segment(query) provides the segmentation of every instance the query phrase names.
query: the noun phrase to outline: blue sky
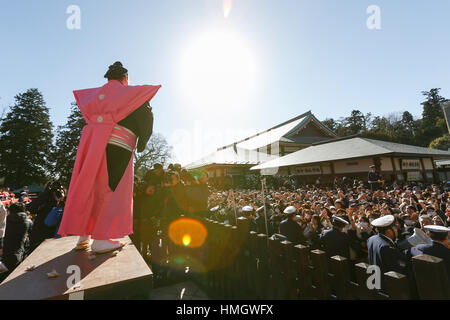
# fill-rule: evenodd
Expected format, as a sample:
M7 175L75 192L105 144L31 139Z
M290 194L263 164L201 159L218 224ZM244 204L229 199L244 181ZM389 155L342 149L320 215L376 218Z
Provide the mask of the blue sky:
M174 147L176 159L184 164L221 146L277 124L310 110L321 120L346 116L355 108L378 115L407 110L417 117L421 114L422 91L437 87L442 88L441 94L450 98L449 78L450 74L450 2L443 0L427 1L383 0L234 0L230 17L224 18L221 0L131 0L64 1L60 0L30 1L3 1L0 5L0 56L2 75L0 90L0 108L12 105L15 94L36 86L43 93L55 125L65 124L74 90L104 85L106 67L119 59L129 70L131 84L162 84L162 88L152 103L155 116L154 131L163 134ZM208 80L194 74L202 61L186 62L183 58L190 47L203 41L205 34L216 35L218 30L232 36L240 50L229 49L245 70L251 58L251 76L247 79L231 73L224 83L209 69ZM81 10L81 30L70 30L65 26L69 15L65 12L69 5L78 5ZM381 10L381 30L368 30L366 8L377 4ZM247 53L246 60L238 60L243 49Z

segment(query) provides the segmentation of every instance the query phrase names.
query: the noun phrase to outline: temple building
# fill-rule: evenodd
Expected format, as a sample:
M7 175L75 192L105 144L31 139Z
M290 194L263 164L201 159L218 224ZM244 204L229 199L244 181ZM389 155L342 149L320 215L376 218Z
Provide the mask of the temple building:
M256 165L284 156L311 146L312 144L336 138L336 134L323 124L309 111L292 119L259 133L226 146L219 148L214 152L186 166L187 170L202 169L208 172L211 182L229 185L240 182L246 174L251 173L250 168Z
M450 181L450 160L436 160L435 163L436 168L438 176L440 181Z
M436 161L439 160L450 159L450 152L427 148L365 138L356 136L352 136L316 143L309 147L285 156L274 159L253 167L250 169L265 175L293 175L298 177L302 183L313 183L319 177L323 183L331 183L335 177L345 177L362 180L367 183L367 174L370 166L375 165L385 181L390 182L396 181L401 182L438 182L447 177L436 168L436 164L445 165L449 161Z
M246 175L255 174L286 176L295 176L300 183L314 183L319 177L322 183L331 183L335 178L344 177L366 181L369 166L375 165L386 182L410 182L414 181L431 182L438 182L449 178L450 152L365 138L359 136L339 137L316 118L312 113L309 111L297 117L252 136L217 149L216 151L186 166L188 170L202 169L208 172L212 184L221 187L229 187L241 183Z

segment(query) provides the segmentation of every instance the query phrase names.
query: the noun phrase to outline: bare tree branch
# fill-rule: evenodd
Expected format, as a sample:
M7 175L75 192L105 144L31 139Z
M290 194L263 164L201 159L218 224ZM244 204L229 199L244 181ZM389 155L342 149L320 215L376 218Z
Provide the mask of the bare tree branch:
M151 137L143 153L138 153L140 154L135 153L135 159L134 163L135 167L135 172L138 177L142 177L145 173L147 171L151 169L155 163L161 163L163 166L169 162L172 158L172 148L167 142L165 138L160 134L154 133Z

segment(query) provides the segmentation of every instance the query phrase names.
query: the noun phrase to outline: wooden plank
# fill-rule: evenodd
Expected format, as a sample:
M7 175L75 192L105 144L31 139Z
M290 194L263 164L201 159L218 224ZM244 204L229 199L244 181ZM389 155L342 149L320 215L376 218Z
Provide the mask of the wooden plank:
M134 283L138 280L150 281L151 286L152 272L128 237L121 239L127 243L115 257L112 253L97 255L95 259L89 260L90 251L77 251L73 250L79 238L75 236L56 239L47 239L9 275L0 286L0 300L12 300L69 299L69 295L74 296L73 294L79 292L78 296L88 297L89 293L111 289L115 285L124 285L128 283ZM67 281L74 273L68 273L68 266L79 266L81 273L80 287L68 289ZM46 274L55 269L59 275L57 278L49 279ZM35 271L25 271L31 264L36 266Z

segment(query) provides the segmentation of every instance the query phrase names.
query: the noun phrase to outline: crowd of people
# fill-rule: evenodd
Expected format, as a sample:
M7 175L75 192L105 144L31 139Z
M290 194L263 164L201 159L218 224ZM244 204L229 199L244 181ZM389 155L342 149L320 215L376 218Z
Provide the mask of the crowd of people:
M158 233L167 235L170 223L182 217L189 217L200 220L207 218L234 225L240 216L249 219L250 230L288 240L295 244L302 244L314 249L323 249L329 257L336 255L344 256L355 263L363 261L379 265L382 271L397 271L404 274L411 273L411 256L427 252L443 258L450 278L450 243L447 229L450 225L450 193L441 184L381 184L374 186L361 181L346 179L335 180L334 185L322 185L319 180L313 185L299 186L298 180L287 177L269 180L263 194L262 189L238 189L220 190L209 186L207 173L203 171L189 172L178 164L171 164L165 170L161 164L157 164L140 179L135 178L134 193L134 222L132 240L146 261L150 262L151 244ZM48 184L38 198L29 202L25 194L17 199L6 190L1 190L2 200L8 198L9 202L0 202L0 242L1 268L7 269L2 278L10 272L45 239L55 237L64 209L66 189L56 181ZM381 259L379 255L384 242L392 251L387 258ZM437 242L438 248L430 249Z
M42 193L36 199L32 200L29 198L27 187L23 188L18 198L7 188L1 190L2 200L0 203L0 282L4 279L36 248L46 239L55 237L61 219L65 201L66 191L60 183L56 182L49 182Z
M20 196L18 197L8 188L0 188L0 258L3 254L3 245L5 236L7 216L8 210L6 209L15 204L19 203L23 203L27 204L32 201L28 195L28 190L26 186L25 186L20 193ZM1 271L1 266L0 269Z
M193 174L184 169L178 164L171 164L165 170L161 164L155 164L153 168L146 173L142 179L135 178L134 193L134 232L131 236L145 259L149 262L150 246L158 231L166 234L170 222L182 216L187 216L200 219L206 217L208 212L207 206L209 194L208 177L204 171ZM32 252L46 239L58 237L58 230L64 212L67 190L57 181L48 183L42 193L32 201L27 196L26 187L20 198L16 198L8 189L1 190L2 202L0 202L0 282L4 279Z
M0 188L0 201L4 207L8 207L11 204L19 202L23 202L27 204L31 202L31 200L28 194L28 190L26 185L20 193L21 194L17 197L15 193L10 190L10 188Z
M362 239L373 232L370 222L377 218L387 214L392 214L397 217L396 223L401 230L401 234L407 235L415 227L422 227L428 224L434 224L447 226L450 222L450 196L436 185L430 186L419 185L415 186L395 186L373 192L360 184L347 189L311 186L293 190L282 187L277 189L269 188L263 201L261 190L233 190L226 191L212 190L209 200L209 207L211 211L211 216L220 221L234 222L236 212L237 217L245 216L251 219L254 231L266 233L265 224L258 223L263 217L265 203L267 216L269 236L279 232L280 223L290 217L300 225L304 231L300 238L315 243L312 229L320 234L323 229L332 227L332 217L337 215L342 216L351 223L347 228L354 231ZM290 205L295 208L294 214L285 212Z
M180 164L170 164L165 170L161 164L155 164L152 170L149 170L142 179L135 179L134 198L134 233L132 236L134 242L146 261L150 261L150 246L157 233L161 232L166 235L168 234L168 228L171 222L176 220L181 217L191 217L197 219L202 219L208 217L208 200L210 193L210 188L208 182L208 174L204 171L190 172L182 168Z
M389 185L381 184L373 186L362 181L356 181L352 184L342 184L342 179L338 185L326 186L318 184L296 188L290 183L290 187L267 187L264 198L261 190L213 190L209 198L210 218L217 221L235 224L235 219L242 216L250 220L250 230L287 240L295 244L302 244L314 249L323 249L329 257L339 255L350 259L353 263L364 262L378 265L383 272L392 271L412 275L411 259L414 255L425 253L444 259L448 274L450 280L450 242L448 236L450 221L450 193L444 190L444 185L434 184L397 184ZM386 245L391 251L381 248Z
M158 231L166 233L170 223L182 216L200 219L206 218L234 225L240 216L249 219L250 230L287 240L295 244L303 244L312 249L322 249L331 257L337 255L346 257L354 263L365 262L378 265L382 272L395 271L413 277L411 261L412 256L424 253L443 258L450 278L450 243L448 236L450 221L450 194L443 184L403 183L385 184L371 171L367 182L345 178L336 179L332 185L323 185L318 178L314 185L299 185L299 177L269 177L264 193L259 189L217 189L207 183L208 179L205 173L193 174L174 164L166 170L157 164L154 169L149 171L142 181L136 181L135 196L135 243L139 243L142 254L147 260L151 242Z

